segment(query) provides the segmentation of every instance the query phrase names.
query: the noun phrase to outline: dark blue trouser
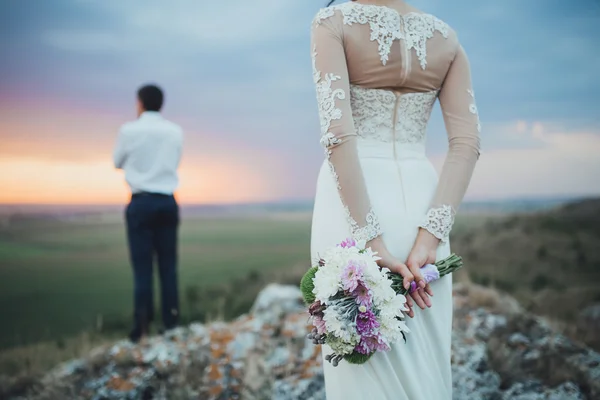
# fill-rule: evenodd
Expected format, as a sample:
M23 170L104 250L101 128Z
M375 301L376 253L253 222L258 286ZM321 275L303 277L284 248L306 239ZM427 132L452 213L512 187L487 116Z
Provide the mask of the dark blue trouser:
M153 261L156 254L159 273L161 292L163 323L167 330L177 325L179 315L177 269L177 233L179 222L179 207L173 196L153 194L139 194L133 196L126 210L127 233L131 260L134 276L134 327L146 333L154 315L153 286Z

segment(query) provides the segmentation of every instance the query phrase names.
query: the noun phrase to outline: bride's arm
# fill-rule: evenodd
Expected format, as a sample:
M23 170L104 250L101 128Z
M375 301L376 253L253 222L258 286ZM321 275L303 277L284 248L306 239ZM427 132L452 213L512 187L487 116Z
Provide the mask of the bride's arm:
M414 279L424 288L424 282L419 270L410 271L405 264L390 254L381 237L382 231L376 214L372 209L357 151L357 135L354 125L350 101L350 86L343 40L341 15L335 15L332 9L323 9L313 21L311 40L314 82L316 87L321 129L321 143L324 147L332 175L336 182L340 198L345 208L347 219L352 236L356 240L365 241L381 258L379 264L403 276L406 288Z
M468 187L476 163L479 157L480 143L480 124L471 79L469 62L463 49L460 45L441 89L439 97L449 141L449 150L439 179L439 183L430 208L421 227L441 241L447 241L454 221L454 217Z
M377 216L372 210L357 152L356 135L350 103L350 87L341 29L333 18L321 19L318 15L313 22L311 40L313 68L313 76L316 87L321 129L321 143L324 147L332 175L336 181L340 197L346 209L347 219L354 239L368 242L379 237L382 233Z

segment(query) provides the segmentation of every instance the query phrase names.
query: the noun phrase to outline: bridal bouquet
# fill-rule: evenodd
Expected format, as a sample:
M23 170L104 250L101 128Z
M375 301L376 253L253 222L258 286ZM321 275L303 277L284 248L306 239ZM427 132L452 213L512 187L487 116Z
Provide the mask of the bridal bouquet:
M409 290L404 289L402 277L378 266L376 253L351 239L348 239L325 252L319 262L304 275L301 282L301 290L309 311L314 328L308 337L316 344L327 344L334 352L325 358L335 366L343 359L353 364L363 364L377 351L389 351L391 344L402 339L406 340L405 334L410 332L404 321L404 311L408 311L405 294L416 289L414 282ZM462 261L460 257L453 255L433 265L427 265L421 269L424 279L429 283L462 267Z

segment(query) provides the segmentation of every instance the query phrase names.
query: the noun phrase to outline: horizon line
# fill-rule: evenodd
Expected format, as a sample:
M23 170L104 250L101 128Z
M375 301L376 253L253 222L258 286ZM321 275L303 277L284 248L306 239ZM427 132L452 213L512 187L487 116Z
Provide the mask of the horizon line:
M461 203L503 202L512 201L564 201L594 198L600 198L600 193L594 194L566 194L544 195L518 195L502 197L491 197L467 198ZM196 202L179 202L179 206L200 206L204 207L243 206L278 205L305 205L313 203L314 199L305 199L300 198L296 199L286 199L258 201L236 202L206 203ZM30 206L37 207L67 206L76 207L116 207L126 205L128 202L110 203L14 203L4 203L0 202L0 207Z

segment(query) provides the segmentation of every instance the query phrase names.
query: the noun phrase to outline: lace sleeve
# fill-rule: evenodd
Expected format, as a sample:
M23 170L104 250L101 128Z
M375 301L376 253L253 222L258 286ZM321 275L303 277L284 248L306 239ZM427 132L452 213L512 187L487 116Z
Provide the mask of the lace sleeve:
M427 230L443 241L447 241L454 221L455 214L463 198L471 179L475 164L479 157L480 141L479 136L481 129L471 81L469 61L464 51L460 45L441 89L439 97L449 141L449 150L440 177L438 186L431 206L421 227Z
M342 41L341 23L336 25L333 9L322 9L313 21L311 38L313 70L313 75L316 88L321 129L321 143L324 147L332 175L336 181L341 200L345 207L348 221L354 239L368 242L382 234L376 215L371 208L361 167L359 163L356 141L356 136L350 103L350 88L345 53Z

